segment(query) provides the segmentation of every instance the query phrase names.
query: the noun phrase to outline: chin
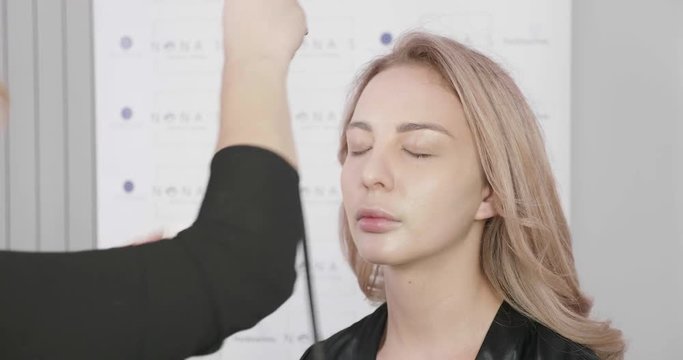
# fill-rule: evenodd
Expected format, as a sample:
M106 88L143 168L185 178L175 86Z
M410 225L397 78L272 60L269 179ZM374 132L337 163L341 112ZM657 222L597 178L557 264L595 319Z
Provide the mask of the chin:
M410 254L407 254L404 248L396 245L397 239L384 238L380 238L376 235L371 235L373 238L364 234L357 239L356 244L360 257L367 262L377 265L398 266L410 262L411 258Z

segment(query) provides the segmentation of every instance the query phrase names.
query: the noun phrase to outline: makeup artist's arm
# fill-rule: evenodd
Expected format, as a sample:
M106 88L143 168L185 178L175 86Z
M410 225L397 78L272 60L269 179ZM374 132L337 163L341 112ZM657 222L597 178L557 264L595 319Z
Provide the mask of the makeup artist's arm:
M305 29L305 19L296 0L225 0L226 61L223 78L221 129L206 194L195 223L171 240L121 248L70 253L33 253L0 251L0 359L45 358L60 359L179 359L216 350L227 336L252 326L279 307L291 294L296 276L294 265L296 248L304 233L294 149L287 104L285 80L290 60L301 43Z
M233 1L227 0L224 12L224 30L225 64L223 76L221 123L218 142L218 149L235 144L246 144L258 146L274 151L296 167L297 161L291 127L286 90L287 73L292 57L301 44L306 31L305 15L296 0L281 0Z

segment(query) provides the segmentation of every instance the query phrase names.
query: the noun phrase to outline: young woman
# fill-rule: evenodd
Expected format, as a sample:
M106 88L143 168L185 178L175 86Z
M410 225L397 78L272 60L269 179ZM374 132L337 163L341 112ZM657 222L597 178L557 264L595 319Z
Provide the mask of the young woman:
M309 349L302 359L468 359L623 359L624 345L620 331L589 317L591 302L580 289L574 263L569 230L560 203L538 123L518 87L506 72L485 56L453 40L429 34L411 33L402 38L391 53L372 62L360 76L344 117L339 154L343 200L340 225L343 249L367 298L383 303L374 313Z

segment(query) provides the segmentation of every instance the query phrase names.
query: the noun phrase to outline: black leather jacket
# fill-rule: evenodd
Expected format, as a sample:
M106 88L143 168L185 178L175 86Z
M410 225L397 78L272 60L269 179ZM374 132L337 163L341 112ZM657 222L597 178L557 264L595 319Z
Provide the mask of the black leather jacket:
M589 360L598 359L594 352L561 336L544 326L527 318L512 308L507 302L503 302L498 311L486 335L482 345L475 360L556 360ZM387 305L383 304L373 313L327 339L310 347L302 356L301 360L375 360L387 320Z

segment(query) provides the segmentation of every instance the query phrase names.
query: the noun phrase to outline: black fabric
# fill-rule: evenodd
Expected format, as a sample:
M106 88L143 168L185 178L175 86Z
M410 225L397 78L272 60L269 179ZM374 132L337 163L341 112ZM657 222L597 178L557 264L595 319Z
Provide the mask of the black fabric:
M524 316L510 306L507 302L503 302L490 326L475 360L598 360L594 352L561 336L544 326ZM323 341L310 347L301 358L301 360L374 360L379 349L380 343L384 333L387 320L387 304L385 303L363 319Z
M215 154L211 164L211 173L207 190L196 221L173 239L132 247L70 253L42 253L0 252L0 359L180 359L217 350L225 338L238 331L249 328L279 307L292 293L296 276L294 263L297 246L304 233L297 172L284 159L265 149L244 145L225 148Z

